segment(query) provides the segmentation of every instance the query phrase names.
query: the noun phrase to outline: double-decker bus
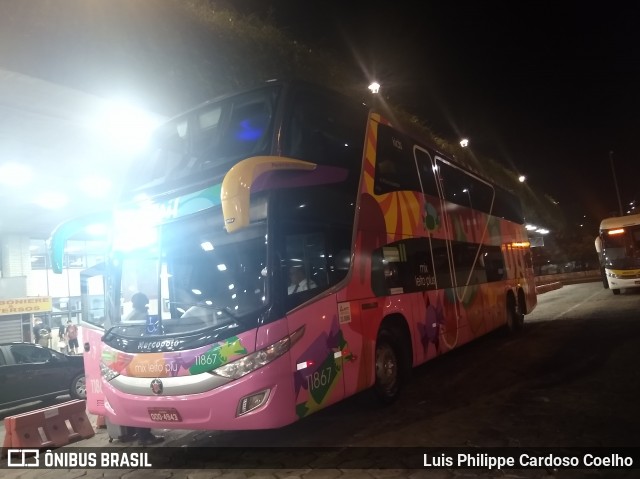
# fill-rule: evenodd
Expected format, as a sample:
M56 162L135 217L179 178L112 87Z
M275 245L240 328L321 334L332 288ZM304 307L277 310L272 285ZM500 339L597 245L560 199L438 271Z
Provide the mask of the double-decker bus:
M606 218L601 221L598 238L596 237L595 246L599 256L604 287L611 289L612 293L616 295L620 294L623 288L640 288L640 214Z
M86 315L83 329L89 412L105 416L111 423L141 427L222 430L274 428L286 425L368 388L386 403L396 399L412 368L500 327L518 331L537 303L529 245L519 202L514 195L400 129L381 114L335 92L301 82L269 82L263 87L210 101L169 121L157 131L151 150L129 176L122 205L104 217L110 222L110 251L105 264L84 273L82 291L89 298L99 294L105 284L105 313ZM54 268L60 270L65 240L99 218L73 220L59 226L49 239ZM147 303L142 318L129 319L141 292Z

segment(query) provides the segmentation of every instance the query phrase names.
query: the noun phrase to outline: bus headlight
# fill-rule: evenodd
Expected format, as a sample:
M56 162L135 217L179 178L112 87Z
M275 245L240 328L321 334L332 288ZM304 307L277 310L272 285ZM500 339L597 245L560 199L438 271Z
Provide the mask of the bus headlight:
M288 336L262 349L237 360L226 364L209 373L232 379L237 379L247 374L268 364L284 354L301 338L304 333L304 326L303 326Z
M100 368L102 377L107 381L110 381L121 374L113 370L101 361L100 364Z

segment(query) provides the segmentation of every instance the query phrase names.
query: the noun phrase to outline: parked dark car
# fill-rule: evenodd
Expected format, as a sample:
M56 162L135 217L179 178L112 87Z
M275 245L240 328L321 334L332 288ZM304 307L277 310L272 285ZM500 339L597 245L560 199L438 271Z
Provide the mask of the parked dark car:
M40 345L28 343L15 342L13 343L0 343L0 409L11 407L33 401L52 400L61 395L70 394L73 399L86 399L86 386L83 357L66 355Z

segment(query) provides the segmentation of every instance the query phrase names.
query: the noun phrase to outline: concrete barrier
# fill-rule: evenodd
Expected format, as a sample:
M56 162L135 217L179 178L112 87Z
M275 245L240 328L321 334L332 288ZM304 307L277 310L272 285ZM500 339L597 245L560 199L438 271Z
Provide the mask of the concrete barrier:
M561 273L549 275L544 275L536 276L535 279L536 285L542 285L551 284L556 282L560 282L565 285L585 282L600 281L601 277L599 270L590 270L586 271L567 273Z
M86 402L82 400L73 400L58 405L40 409L17 415L4 418L5 432L5 437L3 445L3 453L9 448L41 448L60 447L84 439L91 437L96 434L86 414Z
M549 291L561 288L564 284L561 282L555 282L537 286L536 287L536 294L542 294Z

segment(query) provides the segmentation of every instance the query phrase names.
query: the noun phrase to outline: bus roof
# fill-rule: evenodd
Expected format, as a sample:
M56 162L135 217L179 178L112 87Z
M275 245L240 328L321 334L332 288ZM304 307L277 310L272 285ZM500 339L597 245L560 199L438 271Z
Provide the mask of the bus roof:
M634 214L632 215L623 216L617 217L612 217L603 219L600 226L601 231L610 229L636 225L640 225L640 214Z

